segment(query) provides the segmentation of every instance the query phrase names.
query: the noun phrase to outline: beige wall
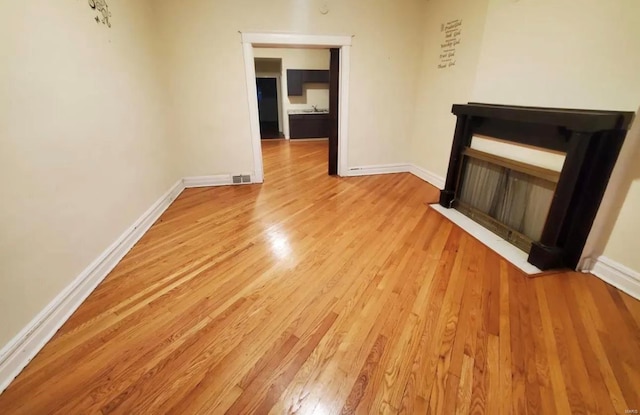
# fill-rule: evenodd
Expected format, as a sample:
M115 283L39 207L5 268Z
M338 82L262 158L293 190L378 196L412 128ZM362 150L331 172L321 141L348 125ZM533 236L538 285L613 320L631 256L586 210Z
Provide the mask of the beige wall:
M640 259L638 255L638 235L640 235L640 218L638 214L640 210L640 154L640 122L636 121L626 139L617 167L612 176L611 181L601 208L602 215L599 215L594 225L594 231L602 237L590 241L585 250L585 254L592 256L602 253L604 248L604 255L639 273L640 273Z
M221 174L253 170L249 117L242 47L239 31L270 32L274 31L313 34L343 34L354 35L351 57L350 119L349 166L406 162L413 116L420 47L422 37L420 29L424 0L356 0L341 2L279 0L275 1L199 0L160 0L155 3L162 17L160 26L168 65L172 65L175 77L171 83L172 111L176 117L183 160L182 176ZM330 10L325 16L319 11L323 3L328 3Z
M254 48L254 56L257 58L280 58L282 61L281 84L281 95L283 106L283 131L286 138L289 138L289 124L287 115L289 110L306 109L311 109L314 104L319 109L328 109L329 103L329 93L328 84L305 84L304 93L303 97L295 96L288 96L287 89L287 69L312 69L329 70L330 66L330 53L328 49L305 49L283 48Z
M474 101L506 104L636 111L640 103L640 81L638 77L640 66L640 4L635 0L590 0L582 2L545 0L531 1L490 0L473 96ZM640 175L636 161L640 159L640 132L630 133L607 193L600 216L585 254L595 256L603 252L610 258L640 273L640 256L636 255L637 237L640 233L640 219L637 214L640 203Z
M423 20L424 40L422 51L422 60L416 105L415 125L412 132L411 155L411 162L441 177L446 177L447 168L456 118L451 112L451 106L455 103L465 103L469 101L472 93L482 37L487 4L487 0L433 0L428 2L425 16ZM443 39L441 25L456 19L462 19L460 44L456 48L456 66L438 70Z
M508 0L490 0L473 98L485 102L520 105L621 110L636 110L640 100L638 76L640 65L640 3L635 0L588 0L584 1L526 0L515 2Z
M170 165L167 138L163 124L165 115L153 51L149 1L109 0L113 28L94 22L95 14L85 1L60 2L30 0L0 2L0 158L0 176L4 178L0 216L0 348L14 336L166 191L177 180L177 173Z

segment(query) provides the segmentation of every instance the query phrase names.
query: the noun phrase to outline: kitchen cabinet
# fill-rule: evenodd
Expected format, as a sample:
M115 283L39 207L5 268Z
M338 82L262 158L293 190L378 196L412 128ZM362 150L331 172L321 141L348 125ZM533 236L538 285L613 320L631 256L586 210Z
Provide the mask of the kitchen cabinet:
M304 83L324 83L328 84L330 79L330 70L305 70L287 69L287 90L289 96L302 96L304 93Z
M329 136L329 113L311 113L309 114L289 114L289 122L290 138L292 139L305 138L324 138Z

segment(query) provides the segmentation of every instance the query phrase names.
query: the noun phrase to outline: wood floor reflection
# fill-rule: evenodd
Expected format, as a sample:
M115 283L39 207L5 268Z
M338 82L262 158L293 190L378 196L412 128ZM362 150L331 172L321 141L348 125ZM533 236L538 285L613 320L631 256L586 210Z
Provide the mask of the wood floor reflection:
M343 179L326 176L327 142L264 141L265 183L261 185L189 189L182 194L0 398L1 414L150 413L238 413L276 414L425 413L612 414L640 408L640 303L592 276L569 272L530 279L427 206L438 198L437 190L409 173Z

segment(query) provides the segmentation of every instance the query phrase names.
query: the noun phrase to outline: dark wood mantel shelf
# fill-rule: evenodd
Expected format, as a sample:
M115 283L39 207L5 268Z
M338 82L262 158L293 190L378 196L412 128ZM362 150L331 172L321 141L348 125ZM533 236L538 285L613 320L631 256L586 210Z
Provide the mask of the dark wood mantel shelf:
M630 112L623 112L592 110L566 109L552 108L513 106L476 103L470 103L465 105L453 104L452 113L456 115L464 115L485 118L499 119L509 121L522 122L562 127L572 130L584 132L594 132L617 129L628 129L634 114Z

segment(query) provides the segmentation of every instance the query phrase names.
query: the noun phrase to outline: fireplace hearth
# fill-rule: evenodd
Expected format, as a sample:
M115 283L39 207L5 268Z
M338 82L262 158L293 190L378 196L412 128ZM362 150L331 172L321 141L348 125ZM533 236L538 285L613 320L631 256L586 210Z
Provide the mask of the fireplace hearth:
M510 106L475 103L453 106L452 112L458 117L445 186L441 192L439 204L446 208L455 208L487 228L529 253L528 262L543 270L567 267L576 268L614 166L633 116L632 112L601 111ZM565 161L559 173L511 160L471 148L472 138L479 135L491 137L512 143L565 153Z

